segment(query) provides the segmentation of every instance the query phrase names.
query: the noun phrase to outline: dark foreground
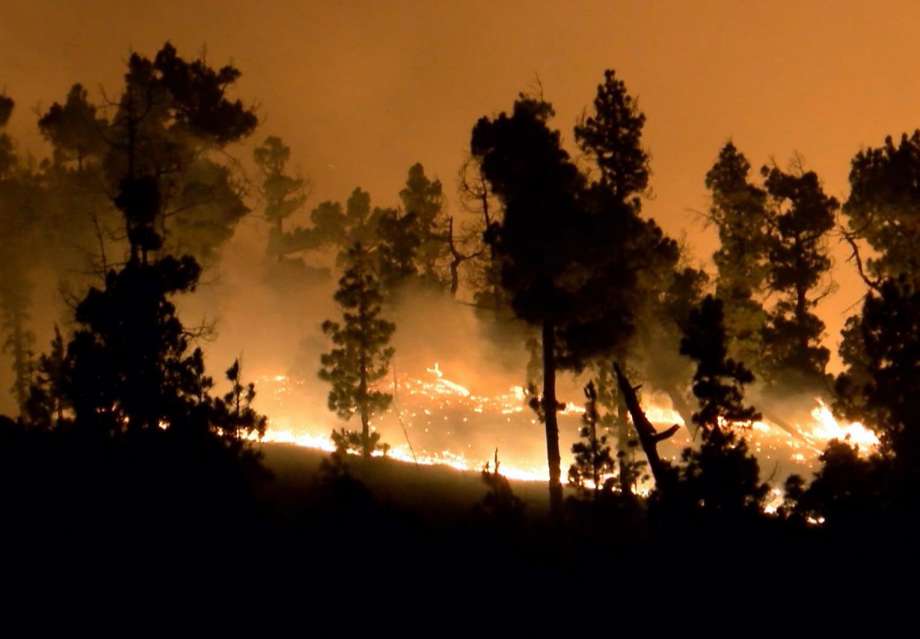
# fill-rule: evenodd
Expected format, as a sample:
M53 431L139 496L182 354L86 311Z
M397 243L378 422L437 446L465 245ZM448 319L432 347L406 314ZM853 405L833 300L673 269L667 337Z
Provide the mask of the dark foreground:
M687 518L661 512L645 503L597 505L569 500L565 522L556 526L546 518L545 486L521 481L511 484L519 503L484 502L489 489L478 474L376 459L349 458L345 467L323 468L326 453L285 445L263 445L261 462L230 463L213 449L171 445L164 437L109 448L73 438L5 431L0 451L5 574L52 593L79 592L89 581L116 592L167 582L171 592L221 593L232 601L270 592L272 597L310 590L333 595L362 592L384 599L446 596L445 592L482 592L487 599L532 591L564 596L601 588L603 592L642 597L663 588L685 595L711 583L727 596L740 595L741 585L785 589L846 574L852 580L854 569L901 567L914 558L895 542L885 547L869 540L830 538L818 529L792 528L769 518L723 521Z

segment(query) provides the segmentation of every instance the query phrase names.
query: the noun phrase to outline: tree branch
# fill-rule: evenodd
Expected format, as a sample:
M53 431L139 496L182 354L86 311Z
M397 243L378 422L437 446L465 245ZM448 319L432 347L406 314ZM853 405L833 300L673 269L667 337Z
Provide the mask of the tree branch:
M866 273L864 269L863 263L856 240L855 236L848 232L841 226L840 231L843 237L849 244L852 250L849 260L855 261L859 275L866 285L875 291L879 291L880 283L878 280L870 278Z

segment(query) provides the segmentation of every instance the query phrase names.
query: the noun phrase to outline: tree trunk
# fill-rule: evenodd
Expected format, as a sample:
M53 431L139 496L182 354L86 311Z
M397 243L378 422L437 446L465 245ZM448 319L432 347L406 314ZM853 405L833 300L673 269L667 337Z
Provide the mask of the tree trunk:
M555 519L561 518L562 510L561 464L557 415L558 404L556 397L555 383L556 371L554 323L550 320L544 320L542 335L543 359L543 406L545 417L545 428L549 474L550 515Z
M368 459L371 455L370 444L369 419L367 401L367 373L364 353L362 351L360 362L359 405L359 409L362 425L362 448L363 458Z
M369 335L368 313L366 291L364 291L359 301L358 314L359 324L361 331L361 340L359 356L359 379L358 402L362 424L362 454L365 459L369 459L371 455L369 426L368 381L367 369L369 364L367 336Z
M277 261L279 264L283 262L285 254L283 248L282 241L283 243L283 220L279 218L275 220L275 229L277 236L277 240L279 248L277 257Z
M601 475L598 461L599 457L599 448L596 427L596 419L592 419L590 425L591 448L592 458L592 478L594 485L593 499L596 503L600 490L600 483Z
M641 408L636 393L639 387L633 387L617 362L613 365L620 390L630 414L640 442L659 490L667 490L670 474L668 464L661 459L657 450L658 443L672 436L679 430L679 426L675 425L666 430L659 433L648 420Z
M362 408L361 412L362 430L362 435L363 457L366 459L371 457L370 445L369 422L366 408Z

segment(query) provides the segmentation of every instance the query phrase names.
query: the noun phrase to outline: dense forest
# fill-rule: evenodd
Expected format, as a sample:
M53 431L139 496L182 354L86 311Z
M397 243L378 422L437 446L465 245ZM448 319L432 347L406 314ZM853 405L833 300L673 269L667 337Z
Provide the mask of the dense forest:
M839 202L800 157L786 163L749 157L728 139L699 180L710 196L704 219L720 242L708 269L695 264L684 242L668 236L653 218L652 159L642 137L647 117L617 71L605 70L573 130L557 128L550 87L509 95L507 109L469 122L469 145L457 164L456 190L414 163L392 206L378 205L359 187L341 201L312 201L310 179L296 171L296 152L259 115L254 96L237 95L242 69L190 56L167 43L158 52L131 54L116 93L92 92L79 83L36 114L34 123L51 152L40 158L26 152L5 128L18 104L13 86L0 96L0 328L12 410L0 420L0 505L11 544L64 555L63 536L112 560L136 553L199 553L236 562L238 548L268 546L267 554L311 546L328 550L301 560L343 575L375 570L381 555L449 557L471 581L498 571L522 577L553 575L587 586L602 578L627 585L642 571L649 580L674 557L664 551L679 542L690 564L734 565L739 555L756 564L834 556L862 546L893 554L913 543L920 501L920 353L920 130L895 134L851 156L848 199ZM523 384L518 402L540 427L547 481L538 485L505 477L500 449L473 475L396 460L376 423L397 408L397 336L421 316L436 330L458 309L473 310L481 343L457 346L494 352ZM324 314L311 325L314 344L281 344L338 426L328 436L334 450L319 453L271 443L272 415L263 413L242 355L208 371L205 356L220 324L179 317L183 308L208 308L228 242L256 219L268 229L259 260L245 264L251 284L281 307L297 299ZM869 447L844 437L827 442L814 473L778 475L753 449L751 435L761 423L793 434L792 412L811 409L819 399L840 421L863 424L875 438ZM816 307L833 286L831 247L844 243L866 290L840 336L841 373L830 373L826 329ZM569 451L560 444L560 417L569 406L559 389L562 383L584 387L578 434ZM662 423L648 412L651 392L667 399L680 423ZM243 330L238 352L267 338L255 322ZM661 450L681 432L688 443L676 457Z

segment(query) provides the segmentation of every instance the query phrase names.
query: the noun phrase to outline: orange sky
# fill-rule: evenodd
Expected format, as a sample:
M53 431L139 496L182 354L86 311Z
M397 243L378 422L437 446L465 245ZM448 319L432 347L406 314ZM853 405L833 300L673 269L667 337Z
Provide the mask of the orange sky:
M829 192L845 200L849 157L859 148L920 125L920 84L913 79L920 55L920 2L628 2L370 1L366 2L98 1L67 2L6 0L0 10L0 84L20 105L12 126L27 145L37 145L32 108L61 98L74 81L115 91L124 61L132 48L151 55L168 38L187 56L206 48L215 65L232 59L243 71L240 96L260 102L264 125L260 134L279 133L290 143L302 171L314 181L318 198L343 198L356 183L370 190L377 202L393 204L409 164L420 160L454 192L455 176L476 117L509 107L515 95L538 77L558 113L556 123L570 140L575 117L590 101L605 68L615 67L648 115L645 142L652 152L656 199L645 207L674 236L685 231L700 260L714 249L713 232L703 230L691 210L705 208L704 175L722 143L731 136L757 167L772 157L783 165L795 150L822 176ZM843 247L839 248L835 276L841 289L820 306L834 342L846 309L862 295Z

